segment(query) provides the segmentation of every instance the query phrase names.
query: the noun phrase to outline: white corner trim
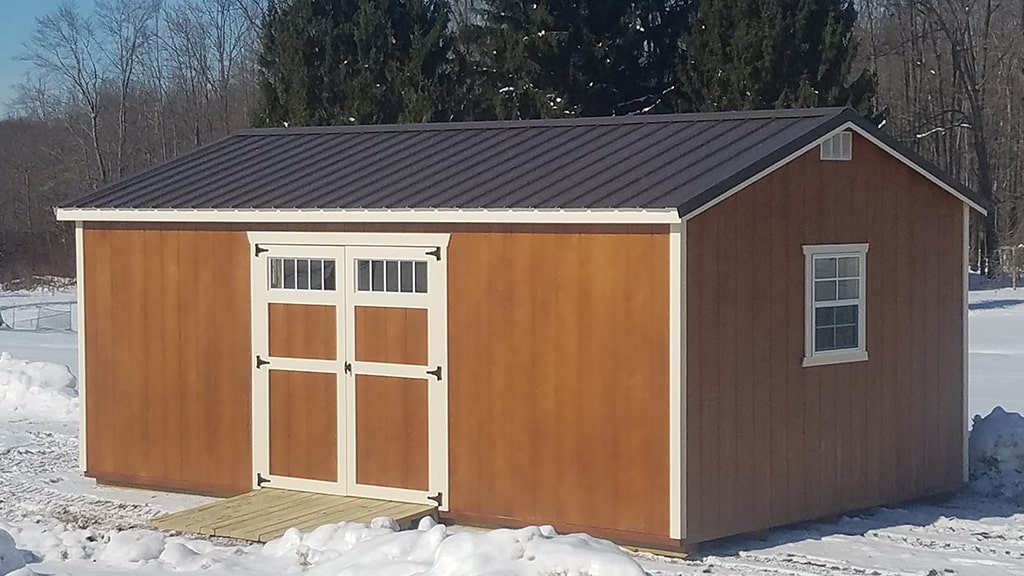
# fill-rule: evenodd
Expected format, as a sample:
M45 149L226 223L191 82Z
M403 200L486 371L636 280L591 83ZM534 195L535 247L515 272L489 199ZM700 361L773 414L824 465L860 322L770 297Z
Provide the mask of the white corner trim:
M683 279L685 272L684 252L685 248L685 223L671 225L669 237L669 312L668 316L669 342L669 455L669 537L673 539L684 538L685 501L684 496L684 439L685 431L683 409L685 398L684 390L685 336L685 307L683 293Z
M963 229L962 266L963 270L962 299L962 399L963 421L963 444L962 449L963 465L963 480L966 484L970 480L969 453L969 431L970 427L969 394L969 331L968 327L969 315L969 265L970 243L970 208L965 204L963 208Z
M333 246L377 246L400 247L436 247L447 248L450 240L450 234L444 233L383 233L329 232L247 232L250 244L287 245L306 245L318 247Z
M805 329L804 353L802 367L808 367L867 361L868 355L866 346L867 300L867 280L866 275L869 244L865 243L855 244L833 244L805 245L801 248L805 256L805 282L804 289ZM859 257L858 338L859 348L819 352L815 352L815 320L816 304L814 298L814 263L816 255Z
M87 471L87 456L88 444L87 440L86 383L85 294L84 253L84 234L82 222L75 222L76 285L76 296L78 359L77 381L79 402L79 468L83 473Z
M964 203L982 214L987 214L986 210L951 187L920 166L888 146L854 123L847 122L801 148L742 182L723 194L693 211L683 216L683 220L689 220L708 210L743 189L799 157L830 139L839 132L852 130L917 172L936 185L955 196Z
M195 222L220 223L445 223L478 224L671 224L681 221L677 208L651 209L127 209L57 208L57 220L120 222Z

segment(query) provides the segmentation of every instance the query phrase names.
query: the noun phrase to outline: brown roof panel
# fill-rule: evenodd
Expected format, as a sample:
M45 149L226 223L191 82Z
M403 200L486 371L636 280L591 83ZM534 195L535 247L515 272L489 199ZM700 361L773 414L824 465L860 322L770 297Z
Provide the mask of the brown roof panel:
M165 209L323 209L484 208L596 209L605 208L677 208L685 215L845 123L854 121L983 207L976 194L901 147L848 108L807 109L505 122L485 122L267 129L245 130L77 199L68 208Z

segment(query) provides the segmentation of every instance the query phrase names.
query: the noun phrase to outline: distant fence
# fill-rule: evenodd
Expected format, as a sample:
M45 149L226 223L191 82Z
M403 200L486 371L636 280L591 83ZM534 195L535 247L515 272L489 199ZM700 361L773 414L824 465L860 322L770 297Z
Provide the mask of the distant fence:
M35 331L68 331L77 332L78 326L77 301L62 301L60 302L45 302L30 304L21 304L13 306L0 306L0 330Z

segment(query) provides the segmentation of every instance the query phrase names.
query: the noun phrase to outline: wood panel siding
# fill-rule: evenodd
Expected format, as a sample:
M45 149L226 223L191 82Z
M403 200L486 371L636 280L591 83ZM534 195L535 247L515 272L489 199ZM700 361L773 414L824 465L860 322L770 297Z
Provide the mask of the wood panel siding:
M426 366L428 351L428 321L426 309L356 306L354 311L355 317L355 361L418 365Z
M961 483L963 419L962 256L962 203L862 138L855 136L852 162L819 161L817 148L687 222L687 341L687 481L688 541L694 542L957 489ZM804 368L804 244L868 243L866 290L866 342L869 361Z
M668 535L668 262L669 240L667 227L599 228L539 227L492 228L454 234L449 245L450 514L475 522L512 525L547 523L611 529L645 538Z
M99 477L124 473L116 482L175 487L204 492L243 492L251 486L249 260L246 230L452 233L448 251L449 494L449 517L480 524L516 526L544 523L566 530L585 530L637 543L669 544L668 534L669 238L668 226L565 226L337 224L256 225L112 224L86 225L86 322L90 473ZM147 289L133 293L113 292L111 266L123 271L142 266ZM162 372L151 371L145 355L113 355L114 350L144 345L160 352ZM136 299L138 310L162 309L160 319L148 325L120 308L125 298ZM123 409L118 397L137 393L144 414L160 409L160 421ZM142 237L154 233L158 239L140 255L127 256Z
M428 388L426 380L362 375L356 375L356 481L360 484L426 491L429 487L428 438Z
M336 374L271 370L269 378L269 389L270 473L274 475L335 482L338 476L337 399L338 378Z
M268 311L269 355L277 357L331 360L337 360L337 306L323 305L292 304L270 303Z
M213 494L237 494L251 488L250 409L251 392L249 254L246 235L224 230L200 230L187 225L146 229L87 225L83 234L85 278L84 293L86 364L87 474L102 482L167 488Z

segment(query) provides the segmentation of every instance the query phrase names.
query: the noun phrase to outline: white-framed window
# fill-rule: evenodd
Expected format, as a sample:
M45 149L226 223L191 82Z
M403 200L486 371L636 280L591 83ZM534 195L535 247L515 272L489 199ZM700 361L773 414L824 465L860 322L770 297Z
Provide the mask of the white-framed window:
M289 290L320 291L336 291L336 281L335 260L315 258L311 259L303 258L270 258L268 262L269 284L270 289Z
M384 292L413 293L424 294L428 292L428 268L426 260L358 259L355 261L356 287L356 292Z
M835 134L821 143L820 148L820 160L843 161L847 161L852 160L852 133L848 131L843 131Z
M842 244L838 245L816 245L804 246L806 283L805 288L805 354L803 365L810 366L868 360L865 338L866 298L866 265L868 244Z

